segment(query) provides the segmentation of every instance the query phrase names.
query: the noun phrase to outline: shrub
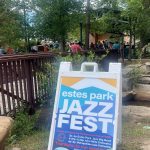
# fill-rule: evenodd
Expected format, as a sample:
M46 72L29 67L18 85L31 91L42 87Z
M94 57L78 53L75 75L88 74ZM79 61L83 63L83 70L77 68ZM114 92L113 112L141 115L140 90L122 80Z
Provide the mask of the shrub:
M24 136L32 134L34 130L33 131L35 123L39 114L38 111L36 114L32 115L33 116L28 115L28 113L23 110L19 110L21 111L17 112L15 117L12 129L11 134L9 138L9 142L12 143L13 143L17 140L19 140Z

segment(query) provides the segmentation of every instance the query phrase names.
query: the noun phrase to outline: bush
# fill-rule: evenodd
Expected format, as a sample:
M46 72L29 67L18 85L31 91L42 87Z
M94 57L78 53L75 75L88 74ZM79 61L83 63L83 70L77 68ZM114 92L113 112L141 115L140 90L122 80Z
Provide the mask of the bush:
M11 133L10 137L8 141L11 143L15 143L17 139L18 140L19 140L25 136L28 135L32 134L34 130L34 126L37 119L39 113L37 112L35 115L29 116L28 113L23 110L22 110L18 112L17 112L16 116L14 120L14 122Z

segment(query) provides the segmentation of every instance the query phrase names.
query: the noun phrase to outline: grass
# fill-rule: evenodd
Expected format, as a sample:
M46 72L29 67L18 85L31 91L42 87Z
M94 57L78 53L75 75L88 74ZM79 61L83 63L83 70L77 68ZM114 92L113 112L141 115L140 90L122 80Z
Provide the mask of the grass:
M30 116L25 112L27 111L22 110L19 112L17 114L13 124L12 130L7 142L6 146L6 150L10 150L13 148L21 148L21 150L46 150L47 148L49 135L49 131L42 129L38 130L35 126L37 120L41 111L40 108L34 115Z
M132 126L133 124L132 125L126 122L124 122L123 127L123 136L122 143L118 148L118 150L141 150L140 148L141 144L141 140L143 140L143 138L147 138L150 137L150 131L143 129L143 124L141 125L136 125ZM16 143L11 144L7 145L6 150L10 150L14 147L18 147L22 149L20 150L47 150L49 135L49 131L39 130L41 131L35 131L29 136L25 136L17 141L16 142Z
M136 120L136 118L133 119L133 116L123 114L123 118L122 119L123 123L122 134L122 143L118 148L117 150L141 150L140 148L142 144L145 139L149 139L150 135L150 131L149 129L145 129L142 127L150 125L150 118L140 118L140 120ZM6 150L10 150L14 147L22 148L20 149L23 150L47 150L49 135L49 131L47 130L36 130L31 132L29 132L31 133L20 137L19 140L17 137L17 140L12 140L13 142L7 144L6 149ZM12 136L11 137L12 139Z
M119 150L141 150L141 148L140 148L142 145L144 140L149 139L150 135L150 131L149 129L145 129L142 127L150 125L150 118L146 118L142 117L139 119L133 117L135 116L131 115L124 115L123 113L123 120L122 118L123 122L122 135L122 143L120 147L119 146Z
M42 130L40 131L34 131L32 134L32 135L25 136L14 143L12 144L10 144L6 146L6 150L10 150L15 147L20 148L22 149L20 150L46 150L48 145L49 132L47 131Z

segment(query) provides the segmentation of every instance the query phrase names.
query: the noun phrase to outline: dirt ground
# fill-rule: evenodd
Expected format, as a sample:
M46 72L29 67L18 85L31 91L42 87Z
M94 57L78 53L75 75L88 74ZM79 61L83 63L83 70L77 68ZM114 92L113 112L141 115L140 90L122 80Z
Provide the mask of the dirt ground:
M135 105L129 105L123 106L123 132L122 130L123 136L122 141L121 150L150 150L150 109L149 105L141 106L137 106L135 102Z

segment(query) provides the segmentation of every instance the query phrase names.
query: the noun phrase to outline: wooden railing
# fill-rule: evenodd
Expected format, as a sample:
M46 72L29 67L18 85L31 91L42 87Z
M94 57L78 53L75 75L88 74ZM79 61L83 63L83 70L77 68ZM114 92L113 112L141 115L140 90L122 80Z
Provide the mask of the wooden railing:
M65 56L69 54L70 56L70 53L66 52L61 52L56 53L48 52L37 52L39 53L19 54L21 55L16 54L8 55L0 55L0 115L13 115L13 113L15 113L18 108L22 108L23 105L27 106L28 110L32 112L36 107L39 103L48 102L50 102L50 98L55 95L55 92L57 75L58 74L54 72L59 70L55 68L54 67L54 62L56 65L56 56ZM106 65L106 70L108 69L107 65L109 61L106 58L102 63L104 70ZM93 51L99 56L107 52L99 51ZM88 51L84 51L80 54L87 56L88 55ZM84 56L85 60L86 62L86 58ZM108 54L108 58L109 60L109 56Z
M27 105L29 109L34 110L37 104L41 102L48 101L54 92L52 87L53 85L53 78L57 76L55 75L54 77L53 71L51 66L54 60L54 54L48 52L46 53L29 54L15 55L10 55L0 56L0 115L6 115L11 114L16 112L16 110L24 105ZM48 68L46 67L49 66Z

